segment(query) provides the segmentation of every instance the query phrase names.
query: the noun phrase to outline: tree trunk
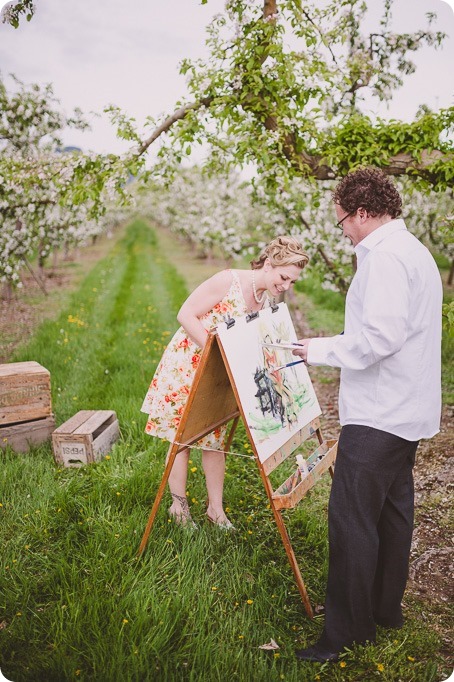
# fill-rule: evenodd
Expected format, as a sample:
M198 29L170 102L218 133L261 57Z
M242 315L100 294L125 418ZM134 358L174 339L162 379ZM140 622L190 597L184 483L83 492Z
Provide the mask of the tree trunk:
M4 282L2 287L1 298L8 303L10 303L13 297L13 288L11 283L9 282Z

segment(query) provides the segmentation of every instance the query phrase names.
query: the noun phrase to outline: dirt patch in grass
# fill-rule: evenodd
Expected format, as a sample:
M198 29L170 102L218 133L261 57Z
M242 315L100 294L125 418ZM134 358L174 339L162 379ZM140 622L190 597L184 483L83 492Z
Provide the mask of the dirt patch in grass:
M124 232L124 228L119 228L111 237L103 236L98 239L95 244L73 250L64 258L59 255L55 267L44 268L42 277L46 295L35 278L26 268L21 273L22 288L12 292L11 298L0 298L0 363L8 362L20 344L27 340L42 320L55 318L59 312L64 306L70 295L77 287L83 278L97 262L107 254Z

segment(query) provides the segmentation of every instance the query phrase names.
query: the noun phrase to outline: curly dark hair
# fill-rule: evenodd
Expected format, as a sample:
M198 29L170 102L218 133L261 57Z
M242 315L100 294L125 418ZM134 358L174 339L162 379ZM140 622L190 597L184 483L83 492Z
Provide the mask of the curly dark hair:
M384 172L378 169L370 168L365 168L350 172L340 181L333 192L333 201L348 213L353 213L360 207L364 208L371 217L390 215L393 219L398 217L402 210L402 200L395 186Z

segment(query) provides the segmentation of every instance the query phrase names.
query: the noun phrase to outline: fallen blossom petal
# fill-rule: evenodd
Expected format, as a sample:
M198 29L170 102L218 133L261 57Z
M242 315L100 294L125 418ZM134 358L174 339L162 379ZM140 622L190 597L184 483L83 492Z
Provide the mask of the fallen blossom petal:
M278 644L273 640L275 639L271 639L269 643L262 645L258 647L259 649L268 650L276 650L280 648Z

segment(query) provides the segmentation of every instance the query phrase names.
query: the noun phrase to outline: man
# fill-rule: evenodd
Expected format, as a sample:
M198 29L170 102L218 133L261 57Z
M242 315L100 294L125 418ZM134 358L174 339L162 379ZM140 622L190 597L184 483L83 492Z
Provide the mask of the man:
M329 566L324 629L320 640L313 646L295 652L299 659L313 661L336 660L344 647L376 641L376 624L389 628L400 628L403 624L401 601L406 585L413 524L413 467L419 439L432 437L439 431L441 407L440 371L442 285L437 267L430 253L406 228L404 221L398 218L401 212L401 197L385 173L375 169L362 169L348 174L336 187L333 197L339 226L354 245L357 258L357 270L347 294L344 332L338 336L301 340L302 349L294 352L312 365L327 365L341 368L339 415L342 426L329 505Z

